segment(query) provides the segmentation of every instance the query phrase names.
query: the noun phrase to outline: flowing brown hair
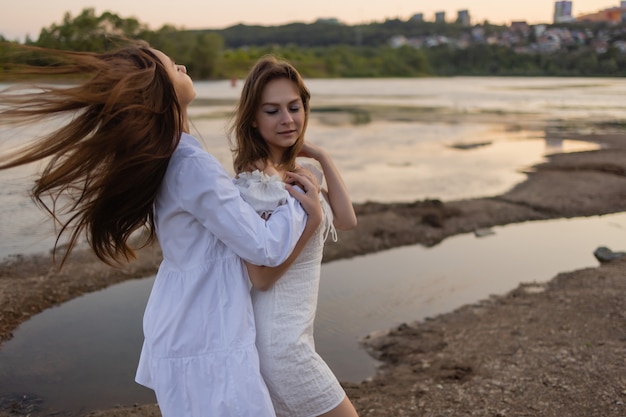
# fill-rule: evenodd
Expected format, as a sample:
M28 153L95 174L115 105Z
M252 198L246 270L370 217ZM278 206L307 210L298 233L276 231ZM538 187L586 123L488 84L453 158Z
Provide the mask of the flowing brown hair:
M53 253L55 257L63 236L65 245L61 267L82 234L99 259L112 266L120 265L122 260L128 261L136 256L128 241L135 231L145 228L148 232L136 248L150 244L155 238L153 203L170 158L180 139L185 119L172 82L164 66L146 42L131 42L112 51L102 53L74 52L25 47L28 51L52 58L55 64L49 66L19 68L22 74L26 68L29 73L42 75L61 74L85 77L81 83L64 86L25 86L0 91L0 124L21 124L48 119L55 120L61 116L69 116L62 126L16 151L0 157L0 170L44 160L45 164L31 191L33 200L51 214L59 227Z
M278 79L288 79L296 85L305 111L305 116L302 134L293 146L287 149L278 165L288 170L295 170L295 160L302 146L310 111L310 93L300 75L293 65L272 55L265 55L258 60L249 73L245 81L240 98L232 117L233 120L229 129L229 137L234 159L234 173L250 170L258 160L266 161L270 154L269 148L257 129L252 125L261 102L263 91L269 82Z

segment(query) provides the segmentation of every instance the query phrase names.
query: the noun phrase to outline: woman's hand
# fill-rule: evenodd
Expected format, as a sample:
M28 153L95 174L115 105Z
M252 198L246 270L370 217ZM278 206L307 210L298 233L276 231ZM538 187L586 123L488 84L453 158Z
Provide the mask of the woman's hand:
M308 169L297 165L296 170L292 171L303 176L309 179L312 183L316 185L318 190L322 189L321 188L321 184L319 183L319 179ZM302 184L296 183L291 184L300 186L300 188L302 188Z
M309 171L308 175L303 172L307 170L302 170L299 172L286 172L285 175L286 188L293 197L301 203L308 216L307 222L311 221L316 222L318 226L322 220L322 212L321 203L319 195L320 190L320 186L314 176Z

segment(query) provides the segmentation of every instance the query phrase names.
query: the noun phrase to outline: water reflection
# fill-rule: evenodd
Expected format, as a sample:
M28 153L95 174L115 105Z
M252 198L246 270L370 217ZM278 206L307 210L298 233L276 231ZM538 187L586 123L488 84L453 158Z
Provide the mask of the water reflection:
M377 122L367 126L317 126L312 122L311 132L315 132L314 140L321 146L330 149L349 189L354 202L376 201L381 202L408 202L429 198L446 201L504 194L513 186L526 178L524 171L533 165L541 162L546 154L584 151L600 148L597 144L549 136L549 131L508 130L506 126L477 123L466 123L459 125L417 122ZM0 235L4 236L0 244L0 260L12 254L28 254L46 252L54 245L54 232L51 220L27 197L35 167L26 166L0 172ZM197 128L204 132L202 138L207 147L226 168L231 171L231 155L224 138L224 121L219 119L197 121ZM380 142L387 135L393 135L396 139ZM475 147L467 146L479 142L488 145Z
M43 397L45 409L39 415L68 410L77 414L95 409L112 407L118 404L155 403L153 392L133 382L136 364L143 339L141 332L141 319L152 280L143 279L128 282L72 300L60 306L47 310L21 325L9 342L5 343L0 351L0 398L15 393Z
M617 251L626 249L626 213L607 216L525 223L494 228L494 234L479 239L472 234L455 236L432 248L413 246L394 249L371 255L323 264L316 330L317 349L342 381L358 381L373 375L376 364L359 345L359 340L370 332L389 328L401 323L447 312L466 304L509 291L522 282L541 282L549 280L559 272L598 265L592 253L599 246L607 246ZM133 382L141 341L141 317L153 279L148 278L120 284L100 292L87 295L36 316L18 328L13 339L0 350L0 395L11 392L31 392L43 397L48 411L69 410L75 412L126 404L155 402L152 393Z

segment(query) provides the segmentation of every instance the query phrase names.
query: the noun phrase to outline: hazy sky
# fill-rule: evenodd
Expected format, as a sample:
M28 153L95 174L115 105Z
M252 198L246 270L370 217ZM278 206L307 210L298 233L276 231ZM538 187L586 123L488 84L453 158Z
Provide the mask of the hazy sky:
M383 1L361 0L226 0L219 1L199 0L153 0L148 2L128 0L0 0L0 34L11 40L23 40L27 34L36 40L41 29L62 21L65 11L76 17L86 7L94 8L97 15L109 10L123 18L134 17L154 30L166 24L189 29L207 28L220 29L239 23L269 25L277 25L296 21L310 23L319 18L334 17L348 24L377 21L393 18L407 19L415 13L423 12L425 20L434 20L435 11L446 11L446 20L454 20L458 10L468 9L473 23L480 23L488 19L491 23L506 24L518 20L525 20L530 23L551 23L555 2L551 0L439 0L422 1L392 0ZM573 15L593 12L621 4L616 0L573 0Z

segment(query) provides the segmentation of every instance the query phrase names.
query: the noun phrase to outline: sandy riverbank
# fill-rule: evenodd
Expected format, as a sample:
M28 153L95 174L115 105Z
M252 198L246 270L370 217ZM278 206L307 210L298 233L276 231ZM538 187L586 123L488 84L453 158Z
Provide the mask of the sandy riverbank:
M372 354L385 363L378 374L367 382L344 385L361 416L566 416L621 416L626 414L626 311L624 300L626 293L626 261L616 261L599 267L561 274L545 285L523 285L511 292L422 322L409 323L367 338L365 344ZM326 245L325 262L409 244L435 245L450 236L493 226L534 220L607 214L626 210L626 137L617 133L578 137L603 144L603 150L555 155L528 174L528 180L498 197L445 202L424 201L402 204L365 203L357 205L359 224L356 230L340 234L339 243ZM159 248L153 247L141 252L138 260L122 270L114 270L99 263L88 252L76 252L60 273L51 266L50 259L39 257L14 258L0 267L0 340L5 342L20 323L47 308L86 293L126 280L154 274L160 260ZM92 412L91 416L159 416L158 408L153 404ZM5 409L0 416L10 415Z

